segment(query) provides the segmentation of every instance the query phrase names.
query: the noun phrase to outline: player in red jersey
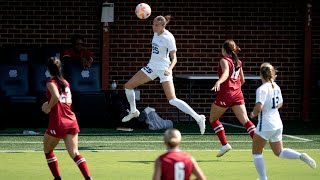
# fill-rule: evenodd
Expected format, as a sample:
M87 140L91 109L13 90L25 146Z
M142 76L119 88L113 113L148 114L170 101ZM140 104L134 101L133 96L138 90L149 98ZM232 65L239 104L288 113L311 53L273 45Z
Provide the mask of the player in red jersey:
M223 57L220 61L218 71L219 78L211 90L217 92L216 98L211 106L210 115L210 122L212 127L219 139L222 145L222 147L218 153L216 157L221 157L232 148L227 142L223 125L220 123L219 119L225 112L230 107L240 122L246 129L249 134L253 138L255 127L255 125L249 120L246 109L243 94L241 88L245 81L243 72L242 67L242 62L238 58L237 53L240 49L233 40L229 39L223 43L222 49L222 53Z
M197 180L206 180L206 178L198 164L194 158L189 154L180 150L179 146L181 142L181 133L177 129L172 128L165 130L164 139L164 143L166 146L168 151L157 158L155 162L154 174L153 175L153 180L189 180L191 175L194 174Z
M71 42L73 47L70 48L65 50L64 51L62 55L62 62L65 63L82 63L83 67L88 68L92 66L94 56L93 53L85 48L84 38L82 36L78 35L74 35L71 39Z
M71 107L72 102L70 89L69 84L63 77L61 71L61 61L54 57L50 57L48 61L47 67L51 77L47 82L47 89L46 94L48 101L42 104L42 111L47 114L49 114L49 124L47 129L44 135L43 143L45 156L49 167L55 180L60 180L61 178L59 169L58 165L58 161L53 151L61 139L63 139L67 150L70 156L78 166L81 172L86 180L90 180L90 173L87 166L86 159L79 154L78 147L78 133L80 132L75 114L72 112Z

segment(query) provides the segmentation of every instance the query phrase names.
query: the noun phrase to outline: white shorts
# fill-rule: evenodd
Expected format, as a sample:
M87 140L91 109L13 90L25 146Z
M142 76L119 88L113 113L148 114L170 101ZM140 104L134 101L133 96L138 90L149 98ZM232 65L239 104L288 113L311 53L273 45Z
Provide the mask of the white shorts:
M165 70L155 70L151 69L148 65L146 66L141 69L149 78L153 80L157 78L158 76L160 79L160 83L168 81L172 81L173 77L171 72L170 75L166 76L167 75L164 75Z
M283 128L281 128L276 130L270 131L259 132L257 128L255 131L255 134L259 135L261 137L266 140L270 142L278 142L282 140L282 136Z

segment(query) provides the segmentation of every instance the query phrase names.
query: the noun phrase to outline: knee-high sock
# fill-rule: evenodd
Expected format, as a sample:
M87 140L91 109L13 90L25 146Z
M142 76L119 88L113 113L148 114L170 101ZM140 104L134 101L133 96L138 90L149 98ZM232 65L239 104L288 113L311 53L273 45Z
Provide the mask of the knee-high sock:
M170 104L176 107L180 110L189 115L190 115L198 122L200 118L198 114L185 102L177 98L172 98L174 99L169 100L169 104Z
M253 156L254 160L254 164L257 171L260 177L259 179L262 180L267 180L265 165L263 156L261 155L263 154L254 154Z
M59 169L58 162L57 158L53 152L52 150L50 153L45 154L46 159L50 170L51 172L54 177L60 177L60 173Z
M252 138L253 138L254 132L256 128L254 124L249 120L248 120L244 126L246 129L248 133L251 137Z
M125 93L128 101L130 105L130 112L132 113L136 112L137 109L136 108L135 93L133 89L125 89Z
M225 145L229 142L227 142L225 133L224 128L220 121L218 120L216 120L212 122L211 125L213 129L215 132L215 133L218 137L222 145Z
M86 178L90 177L90 172L89 172L85 158L83 157L80 154L78 155L73 159L75 163L76 163L84 177Z
M288 148L284 148L280 153L279 157L281 158L290 159L299 159L301 154L301 153L298 152L292 149Z

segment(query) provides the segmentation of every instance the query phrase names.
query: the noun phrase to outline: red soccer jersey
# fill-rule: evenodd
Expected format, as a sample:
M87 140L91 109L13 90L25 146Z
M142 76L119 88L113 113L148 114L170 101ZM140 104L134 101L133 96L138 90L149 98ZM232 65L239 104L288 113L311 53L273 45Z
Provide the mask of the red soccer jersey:
M220 84L220 89L217 93L217 97L215 103L217 105L224 107L230 107L236 104L244 104L244 99L241 88L240 71L241 67L242 67L242 63L239 59L239 66L240 68L236 69L235 70L233 62L230 56L228 56L223 58L225 59L223 60L227 61L229 70L229 74L228 78L224 82ZM218 72L219 78L220 78L223 72L222 71L221 65L219 64Z
M230 56L226 56L228 57L224 57L224 61L225 59L228 63L229 71L229 75L226 81L223 82L220 86L220 91L218 91L218 95L222 94L224 96L228 97L232 97L236 96L240 93L242 93L241 89L240 72L240 68L237 69L237 71L234 67L233 62ZM218 72L219 78L221 77L222 73L223 73L220 65L219 64ZM242 64L240 60L238 61L241 68L242 66Z
M65 130L72 128L78 128L78 125L76 117L74 113L71 109L72 100L71 99L72 95L70 89L69 84L67 81L67 86L64 94L62 92L58 84L57 80L53 79L50 79L46 82L53 82L57 87L59 91L60 95L59 101L52 107L50 112L49 115L49 121L48 130L54 130L58 132L65 132ZM49 103L51 99L51 94L47 88L46 95L48 99Z
M66 49L63 53L62 57L70 57L70 60L73 62L81 62L83 58L88 58L86 59L92 58L93 60L93 53L90 51L85 49L81 49L80 52L81 53L76 53L74 49L75 48L68 48L70 49Z
M180 179L189 180L190 177L192 172L193 167L193 163L191 159L191 155L185 152L179 150L179 151L170 152L170 151L164 154L159 157L161 162L162 174L161 179L164 180L169 180Z

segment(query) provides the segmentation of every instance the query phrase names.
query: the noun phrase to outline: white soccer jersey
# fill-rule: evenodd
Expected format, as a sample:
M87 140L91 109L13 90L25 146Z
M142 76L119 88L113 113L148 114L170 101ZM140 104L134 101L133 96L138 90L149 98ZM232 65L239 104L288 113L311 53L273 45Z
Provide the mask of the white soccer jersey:
M171 63L170 58L170 51L177 50L176 45L175 39L173 35L167 30L166 30L160 35L159 35L156 33L155 32L153 37L152 44L152 50L151 57L149 63L149 65L151 69L163 70L167 70Z
M278 104L283 103L283 99L280 88L275 82L271 83L272 82L264 82L256 91L256 103L260 102L263 106L262 111L259 113L258 118L257 130L260 131L270 131L278 129L283 127L283 126L278 109ZM272 88L272 85L273 84L274 88Z

